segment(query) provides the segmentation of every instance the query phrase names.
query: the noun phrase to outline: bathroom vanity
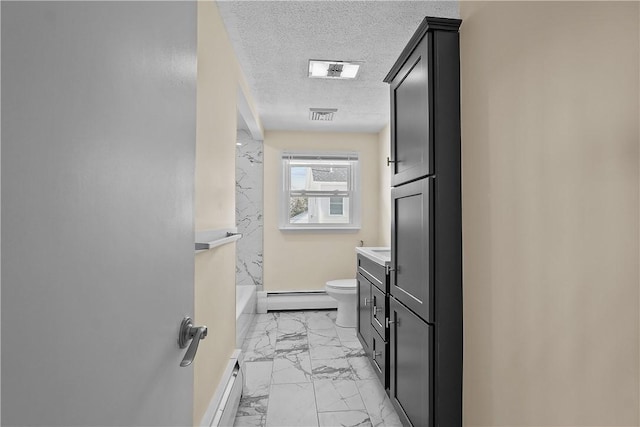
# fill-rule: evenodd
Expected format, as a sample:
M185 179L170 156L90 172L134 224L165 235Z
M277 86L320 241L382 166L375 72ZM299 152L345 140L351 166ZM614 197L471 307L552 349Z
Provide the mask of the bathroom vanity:
M389 288L390 283L389 278L391 255L390 248L364 247L357 247L357 297L358 305L357 328L357 336L362 345L365 352L385 389L389 389L389 373L387 367L388 351L389 347L388 318Z

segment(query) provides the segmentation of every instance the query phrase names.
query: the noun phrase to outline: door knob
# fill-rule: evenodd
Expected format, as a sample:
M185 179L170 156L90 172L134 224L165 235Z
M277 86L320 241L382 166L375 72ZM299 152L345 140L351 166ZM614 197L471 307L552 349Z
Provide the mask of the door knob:
M183 359L180 364L181 367L186 367L192 364L196 354L200 340L204 339L207 335L208 330L206 326L201 326L197 327L193 326L193 322L190 317L186 317L182 320L179 332L178 342L179 348L186 348L189 340L192 340Z

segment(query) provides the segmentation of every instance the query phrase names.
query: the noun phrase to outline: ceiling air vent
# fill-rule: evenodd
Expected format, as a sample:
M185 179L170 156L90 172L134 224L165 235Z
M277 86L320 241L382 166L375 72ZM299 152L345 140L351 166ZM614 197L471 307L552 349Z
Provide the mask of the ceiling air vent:
M321 108L310 108L310 121L333 121L334 113L338 111L334 107L333 109Z

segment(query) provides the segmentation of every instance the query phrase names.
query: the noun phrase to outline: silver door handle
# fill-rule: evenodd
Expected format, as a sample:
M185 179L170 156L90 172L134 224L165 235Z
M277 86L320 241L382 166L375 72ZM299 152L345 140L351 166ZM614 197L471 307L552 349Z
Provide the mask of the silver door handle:
M186 367L192 364L196 354L200 340L204 339L207 335L208 330L206 326L201 326L197 327L193 326L193 320L189 317L185 317L182 321L180 328L178 340L178 344L180 348L186 348L189 340L192 340L183 359L180 364L181 367Z

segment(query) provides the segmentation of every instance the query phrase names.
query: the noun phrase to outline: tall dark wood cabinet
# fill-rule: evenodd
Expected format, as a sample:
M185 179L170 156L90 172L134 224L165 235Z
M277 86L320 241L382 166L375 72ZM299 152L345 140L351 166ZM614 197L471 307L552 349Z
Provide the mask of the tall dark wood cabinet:
M389 303L389 347L387 361L390 397L405 425L431 427L454 427L462 425L462 263L459 35L460 20L426 17L384 80L391 88L391 164L392 230Z

